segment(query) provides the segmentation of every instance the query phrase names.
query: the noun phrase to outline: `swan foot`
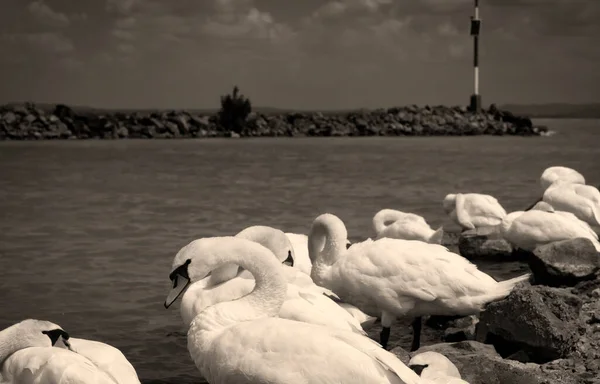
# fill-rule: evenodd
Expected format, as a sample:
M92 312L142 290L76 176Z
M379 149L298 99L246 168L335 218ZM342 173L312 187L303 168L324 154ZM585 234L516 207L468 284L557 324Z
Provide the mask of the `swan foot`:
M382 329L380 333L380 343L385 350L388 350L388 343L391 329L389 328L391 327L382 327Z
M413 339L411 348L410 352L413 352L419 349L420 345L420 340L422 324L422 317L416 317L412 323L413 333Z

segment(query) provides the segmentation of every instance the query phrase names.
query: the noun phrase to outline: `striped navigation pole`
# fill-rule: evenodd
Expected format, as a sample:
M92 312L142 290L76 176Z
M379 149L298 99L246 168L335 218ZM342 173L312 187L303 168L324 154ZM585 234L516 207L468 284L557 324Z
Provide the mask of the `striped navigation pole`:
M473 51L474 79L474 92L470 99L470 110L476 112L481 112L481 96L479 93L479 35L480 31L481 21L479 17L479 0L474 0L474 16L471 17L471 24L470 33L473 37L474 45Z

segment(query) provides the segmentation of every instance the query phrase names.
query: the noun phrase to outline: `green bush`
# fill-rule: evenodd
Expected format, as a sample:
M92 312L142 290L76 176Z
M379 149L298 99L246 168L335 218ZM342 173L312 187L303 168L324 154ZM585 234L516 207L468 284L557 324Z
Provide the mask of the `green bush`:
M231 131L240 134L243 130L247 118L252 111L251 103L250 100L239 93L239 89L236 85L233 89L233 93L221 97L221 108L218 114L220 125L228 131Z

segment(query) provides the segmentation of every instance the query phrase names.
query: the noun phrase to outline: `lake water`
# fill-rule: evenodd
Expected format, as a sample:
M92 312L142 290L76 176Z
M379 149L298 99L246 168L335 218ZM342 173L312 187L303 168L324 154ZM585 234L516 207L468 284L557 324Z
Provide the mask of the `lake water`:
M313 219L324 211L336 214L346 223L351 239L372 236L371 217L381 208L394 208L423 215L435 228L444 218L441 201L450 192L480 192L495 195L508 211L525 208L540 194L538 180L543 169L554 164L575 167L594 185L600 184L600 120L538 120L559 133L553 137L303 138L294 139L123 141L0 142L0 303L0 329L28 317L50 320L59 324L74 336L104 341L121 349L136 368L143 383L196 383L201 381L187 351L178 305L165 310L162 303L169 288L168 274L174 254L189 241L204 236L231 235L248 226L259 224L271 225L287 231L307 233ZM505 278L523 269L513 263L480 266L497 277ZM395 341L406 347L410 346L411 329L398 327ZM424 344L435 342L425 336Z

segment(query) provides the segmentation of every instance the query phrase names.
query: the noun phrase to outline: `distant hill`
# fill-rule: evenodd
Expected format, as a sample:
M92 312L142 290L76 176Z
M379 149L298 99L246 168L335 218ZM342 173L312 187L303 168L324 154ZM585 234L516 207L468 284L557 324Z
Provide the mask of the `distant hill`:
M507 104L499 106L499 109L507 110L517 115L522 115L534 118L600 118L600 103L578 104L554 103L549 104L537 104L525 105Z
M508 104L500 105L498 108L502 110L507 110L515 114L535 118L600 118L600 103L577 104L557 103L550 103L546 104ZM324 114L337 114L357 111L360 109L328 110L299 110L269 107L253 107L253 111L265 114L278 114L294 112L307 113L321 112ZM128 108L116 109L97 108L84 106L75 106L69 105L74 111L82 113L104 113L119 112L126 113L163 111L168 109L149 108L141 109L132 109ZM191 113L204 114L215 114L219 110L216 108L202 108L198 109L185 109ZM39 108L45 110L53 110L56 104L44 103L34 103ZM22 102L5 103L5 105L22 105Z

